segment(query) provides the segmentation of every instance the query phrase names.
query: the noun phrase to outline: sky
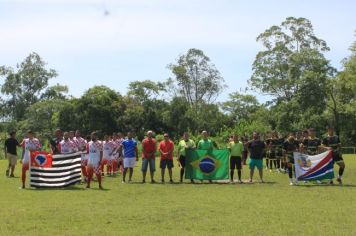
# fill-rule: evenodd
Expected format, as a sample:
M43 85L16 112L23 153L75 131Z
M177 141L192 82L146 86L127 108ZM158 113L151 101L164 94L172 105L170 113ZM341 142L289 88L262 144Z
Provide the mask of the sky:
M47 62L47 66L56 70L59 75L50 81L51 85L58 83L67 85L72 96L79 97L89 88L95 85L105 85L125 95L130 81L143 80L163 81L173 76L167 68L168 64L172 63L190 48L197 48L203 50L224 77L227 88L218 96L218 101L226 100L229 93L244 90L252 73L252 64L257 53L263 48L256 40L257 36L272 25L278 25L289 16L304 17L311 20L316 36L325 40L332 50L325 55L337 69L341 69L341 60L349 54L348 47L355 41L356 19L356 1L349 0L207 0L39 0L0 0L0 65L15 67L21 61L31 52L36 52ZM263 102L267 97L256 93L259 100ZM4 79L0 79L1 85Z

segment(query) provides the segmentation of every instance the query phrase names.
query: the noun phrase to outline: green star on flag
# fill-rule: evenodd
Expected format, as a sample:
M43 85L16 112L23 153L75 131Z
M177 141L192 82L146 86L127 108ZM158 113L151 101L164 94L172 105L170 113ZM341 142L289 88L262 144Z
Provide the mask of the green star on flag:
M229 166L229 153L228 149L223 149L219 150L215 150L211 151L203 150L187 150L186 153L185 179L210 180L221 180L229 178L228 174Z

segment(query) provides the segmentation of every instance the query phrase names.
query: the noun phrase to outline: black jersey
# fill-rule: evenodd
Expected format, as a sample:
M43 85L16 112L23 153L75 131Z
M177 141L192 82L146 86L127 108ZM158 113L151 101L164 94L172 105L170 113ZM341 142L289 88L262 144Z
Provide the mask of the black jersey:
M335 152L339 152L339 147L341 142L340 141L339 137L336 135L332 136L328 136L324 138L322 144L327 147L331 147L334 153Z
M307 153L310 155L314 155L318 154L319 147L321 146L321 142L320 139L319 139L315 137L316 138L308 138L306 141L306 145L307 143L306 147ZM303 143L304 145L304 142Z

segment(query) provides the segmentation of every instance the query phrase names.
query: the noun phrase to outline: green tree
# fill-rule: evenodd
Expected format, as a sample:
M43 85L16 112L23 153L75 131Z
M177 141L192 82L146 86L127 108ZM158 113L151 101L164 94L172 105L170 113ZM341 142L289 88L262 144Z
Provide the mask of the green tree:
M168 68L171 70L175 77L174 84L175 82L178 94L185 98L192 108L197 109L202 104L208 104L214 101L225 86L224 84L224 80L220 73L211 62L209 57L204 54L204 52L198 49L189 49L187 53L180 56L175 64L168 65Z
M331 67L329 61L325 58L323 53L329 50L325 41L315 36L311 22L304 18L299 18L289 17L279 26L273 26L258 36L257 41L262 42L265 49L257 54L253 66L253 74L249 82L250 87L262 93L272 96L273 100L270 108L276 112L270 113L274 119L273 122L277 129L284 131L291 131L295 129L300 129L312 126L318 128L322 128L325 122L320 116L326 108L327 100L327 91L328 79L334 75L335 69Z
M42 93L47 88L49 79L56 77L57 73L55 70L46 68L46 64L37 53L32 53L27 57L25 58L23 62L16 66L16 70L10 67L0 66L0 76L5 77L5 81L1 88L1 92L6 96L6 100L4 102L6 113L9 117L18 121L24 118L25 110L32 105L39 101Z
M251 114L257 111L260 105L256 97L252 95L250 95L242 94L238 92L234 92L234 93L229 94L229 100L226 101L222 103L221 104L222 109L229 114L234 122L238 121L242 119L248 120Z

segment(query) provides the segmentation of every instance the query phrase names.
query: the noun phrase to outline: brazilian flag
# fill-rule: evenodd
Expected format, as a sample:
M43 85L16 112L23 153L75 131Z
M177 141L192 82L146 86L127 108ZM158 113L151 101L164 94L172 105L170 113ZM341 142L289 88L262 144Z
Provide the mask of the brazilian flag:
M219 150L215 150L211 151L203 150L187 150L186 153L185 179L211 180L220 180L229 178L228 174L229 166L229 153L228 149L223 149Z

